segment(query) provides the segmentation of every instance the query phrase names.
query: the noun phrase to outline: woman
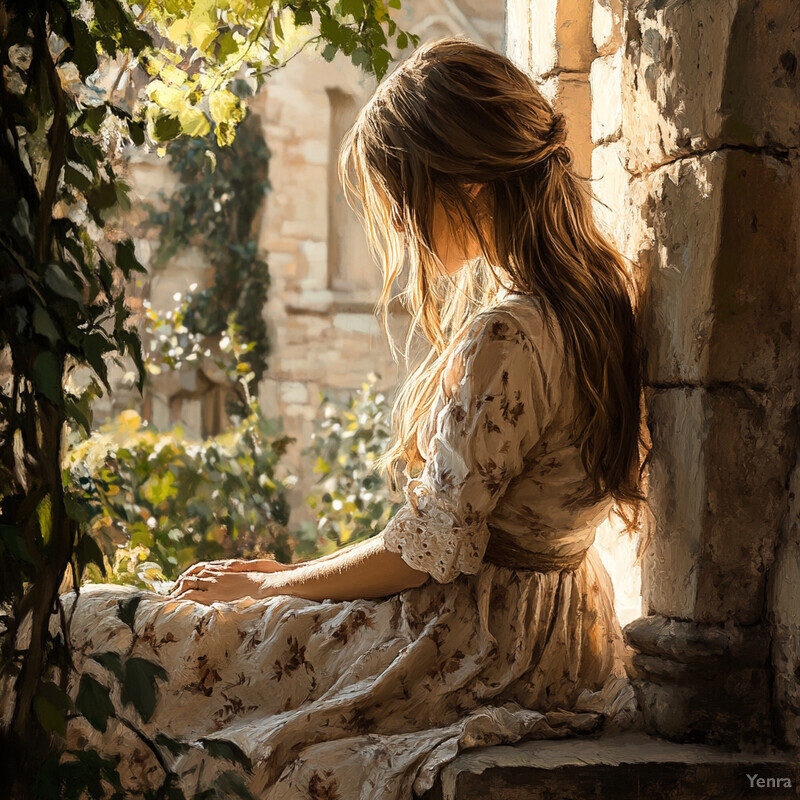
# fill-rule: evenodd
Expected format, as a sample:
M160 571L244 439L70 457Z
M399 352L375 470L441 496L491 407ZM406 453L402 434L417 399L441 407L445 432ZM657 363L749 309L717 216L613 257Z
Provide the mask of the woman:
M123 590L88 586L80 595L70 633L80 654L116 649L158 660L167 671L154 717L144 729L186 739L219 738L235 743L253 763L249 789L262 798L409 798L431 786L439 769L462 748L630 725L637 714L608 576L592 544L596 527L613 509L635 511L640 503L640 353L627 276L619 254L597 233L588 196L571 171L562 115L554 113L532 81L502 56L466 41L448 38L420 48L379 87L344 140L339 167L346 189L361 211L371 245L383 263L384 283L380 303L385 324L391 286L407 259L408 275L403 301L433 348L399 392L394 411L395 437L379 465L397 482L404 470L406 502L379 536L330 556L290 567L269 561L228 561L195 565L178 579L169 599L143 592L130 629L112 612ZM196 746L175 762L188 787L214 769L208 754ZM123 725L101 736L84 724L83 743L125 753ZM161 774L153 762L137 779L153 783Z

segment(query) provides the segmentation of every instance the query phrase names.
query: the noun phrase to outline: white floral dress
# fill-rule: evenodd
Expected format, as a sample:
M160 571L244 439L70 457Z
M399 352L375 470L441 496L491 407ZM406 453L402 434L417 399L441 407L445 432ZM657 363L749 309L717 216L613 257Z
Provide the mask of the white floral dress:
M400 800L422 794L433 785L439 769L465 748L535 738L551 738L637 724L639 716L628 676L629 662L614 609L612 585L593 545L596 526L611 510L607 501L586 509L571 500L587 479L569 432L574 418L574 382L566 369L560 332L548 329L536 302L524 296L508 296L479 314L449 360L421 445L427 466L406 488L407 500L382 534L386 547L432 576L425 584L384 599L321 603L288 597L202 605L125 587L97 585L64 595L78 672L92 675L110 688L115 709L153 739L160 733L195 744L184 751L162 754L189 797L226 769L238 770L252 794L264 800ZM68 744L123 755L119 769L128 790L159 786L165 772L150 750L129 728L111 718L103 735L79 718L68 724ZM166 670L152 718L143 723L121 699L119 682L89 654L108 651L154 660ZM238 746L251 767L212 756L207 742L218 739ZM118 601L140 596L130 626L118 618Z

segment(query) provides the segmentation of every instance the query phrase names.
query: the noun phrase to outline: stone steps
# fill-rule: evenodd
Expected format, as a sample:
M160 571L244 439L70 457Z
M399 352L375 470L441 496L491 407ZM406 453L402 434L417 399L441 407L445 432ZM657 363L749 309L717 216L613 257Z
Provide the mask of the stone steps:
M427 800L737 800L785 800L800 797L800 755L773 750L767 753L737 753L706 745L675 743L637 730L589 737L524 742L513 746L495 746L465 751L442 770L436 785L423 798Z

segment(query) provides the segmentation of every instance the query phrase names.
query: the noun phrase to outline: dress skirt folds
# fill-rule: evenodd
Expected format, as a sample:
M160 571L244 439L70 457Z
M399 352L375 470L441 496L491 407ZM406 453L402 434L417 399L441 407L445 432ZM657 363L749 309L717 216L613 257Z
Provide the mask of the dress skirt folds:
M588 507L575 499L588 480L570 433L576 395L557 326L549 325L537 302L528 297L510 297L479 313L450 357L420 443L426 469L406 486L406 501L381 535L386 547L431 576L425 584L379 600L315 602L286 596L202 605L128 587L94 585L60 596L68 618L77 676L88 674L110 687L114 709L153 740L159 733L191 743L189 748L162 756L190 798L226 769L240 772L249 791L262 800L407 800L431 788L440 769L464 749L527 739L554 738L638 725L639 714L628 676L630 665L613 605L613 586L593 544L596 527L612 508L607 501ZM68 723L68 745L122 756L119 767L124 787L134 792L161 785L164 768L136 732L112 718L103 734L78 717ZM119 682L90 655L107 651L157 661L164 669L153 716L144 723L122 699ZM218 757L228 742L236 746L249 764ZM120 620L118 604L139 597L132 619Z

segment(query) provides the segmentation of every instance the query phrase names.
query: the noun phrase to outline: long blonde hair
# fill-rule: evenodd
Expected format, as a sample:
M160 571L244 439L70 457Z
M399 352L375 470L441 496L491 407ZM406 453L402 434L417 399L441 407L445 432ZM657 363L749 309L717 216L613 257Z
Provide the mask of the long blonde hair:
M360 213L371 249L382 265L383 283L377 309L395 355L388 319L393 283L407 264L408 278L398 299L412 316L404 353L407 362L414 334L419 329L433 346L398 391L393 410L394 439L376 464L397 486L401 464L407 477L424 465L416 436L429 413L447 357L478 312L496 302L501 288L535 296L560 325L583 403L577 422L577 439L592 488L579 499L590 504L610 494L618 503L637 508L642 500L642 360L633 286L621 256L595 225L591 209L591 195L571 169L572 155L565 143L565 119L549 105L532 80L504 56L466 40L448 37L422 46L381 84L344 139L338 169L348 201ZM453 234L465 242L470 232L480 243L481 257L450 277L434 251L432 236L433 209L438 199L445 210ZM474 198L473 185L484 186Z

